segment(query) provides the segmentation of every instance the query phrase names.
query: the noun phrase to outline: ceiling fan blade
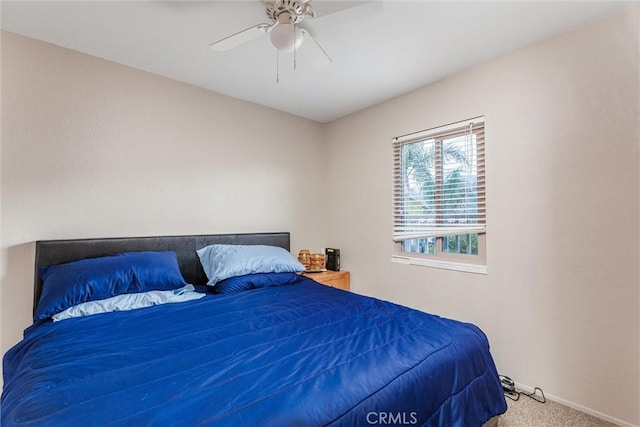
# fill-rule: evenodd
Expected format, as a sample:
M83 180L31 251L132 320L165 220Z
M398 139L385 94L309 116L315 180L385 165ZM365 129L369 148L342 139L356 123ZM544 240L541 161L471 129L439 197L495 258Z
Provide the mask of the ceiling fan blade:
M302 28L301 29L304 39L303 43L299 50L306 60L310 62L313 67L318 68L322 68L329 65L331 63L331 59L320 45L315 40L308 31Z
M259 24L257 25L246 29L217 41L211 44L210 47L217 51L222 52L227 51L247 42L258 38L268 33L273 26L270 24Z
M374 0L313 0L311 3L314 11L317 18L321 18L331 14L339 12L369 3L370 3Z

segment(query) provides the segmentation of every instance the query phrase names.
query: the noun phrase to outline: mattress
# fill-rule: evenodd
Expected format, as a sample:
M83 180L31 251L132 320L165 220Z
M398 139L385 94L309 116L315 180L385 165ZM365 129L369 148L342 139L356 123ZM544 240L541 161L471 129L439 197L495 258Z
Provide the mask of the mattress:
M289 285L257 289L226 295L209 295L198 300L51 322L39 322L25 330L24 339L5 354L1 420L3 426L144 425L296 426L394 424L446 426L478 426L507 409L487 338L478 327L390 303L321 285L303 276L298 281Z

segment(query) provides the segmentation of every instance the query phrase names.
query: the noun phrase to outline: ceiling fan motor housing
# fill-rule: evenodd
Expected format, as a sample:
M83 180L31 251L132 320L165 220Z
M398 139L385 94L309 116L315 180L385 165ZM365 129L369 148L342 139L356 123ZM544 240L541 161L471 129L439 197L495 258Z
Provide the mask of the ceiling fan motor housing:
M274 22L278 21L282 22L281 15L286 14L286 23L295 24L303 20L305 16L315 17L315 14L310 4L305 1L297 0L270 0L265 1L266 7L266 15Z

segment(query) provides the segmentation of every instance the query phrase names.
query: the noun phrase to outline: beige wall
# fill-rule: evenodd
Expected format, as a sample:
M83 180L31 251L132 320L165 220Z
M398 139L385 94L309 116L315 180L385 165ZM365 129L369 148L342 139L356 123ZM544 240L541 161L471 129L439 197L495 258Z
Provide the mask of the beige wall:
M307 180L318 183L324 171L315 159L322 155L322 130L319 124L79 53L12 34L2 32L2 243L1 308L2 353L21 338L22 330L31 323L34 240L89 237L273 231L292 231L292 251L303 245L322 248L324 198L298 198L307 193Z
M638 9L498 59L425 88L331 123L326 128L331 199L328 228L331 244L342 249L344 267L352 271L352 290L446 316L476 323L488 334L498 369L524 385L539 386L557 398L635 425L639 425L639 362L639 126ZM486 117L488 216L488 275L479 275L392 263L391 137L481 115Z
M91 57L2 32L2 184L1 313L2 352L19 340L22 329L29 324L32 293L33 240L53 238L283 230L292 231L292 248L334 246L342 249L344 267L352 271L353 290L480 325L489 337L498 369L525 385L540 386L555 397L627 423L639 424L639 201L638 10L493 61L423 89L324 126ZM391 263L391 137L405 133L479 115L486 116L488 192L488 275L476 275ZM301 199L307 180L318 182L327 172L331 194Z

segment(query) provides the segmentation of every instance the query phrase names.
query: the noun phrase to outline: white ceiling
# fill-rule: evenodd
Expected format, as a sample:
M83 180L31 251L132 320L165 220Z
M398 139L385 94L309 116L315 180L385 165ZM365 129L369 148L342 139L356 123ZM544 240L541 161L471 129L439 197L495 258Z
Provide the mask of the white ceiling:
M216 52L209 47L209 43L267 20L261 1L181 1L167 2L145 1L3 1L0 10L3 29L89 54L320 122L327 122L436 81L489 59L585 25L616 13L635 2L593 1L386 1L356 2L324 0L311 0L319 16L314 21L305 19L304 25L334 61L327 68L315 69L297 57L297 68L292 70L293 58L292 54L280 54L279 71L280 81L276 82L276 52L267 37L254 40L225 53Z

